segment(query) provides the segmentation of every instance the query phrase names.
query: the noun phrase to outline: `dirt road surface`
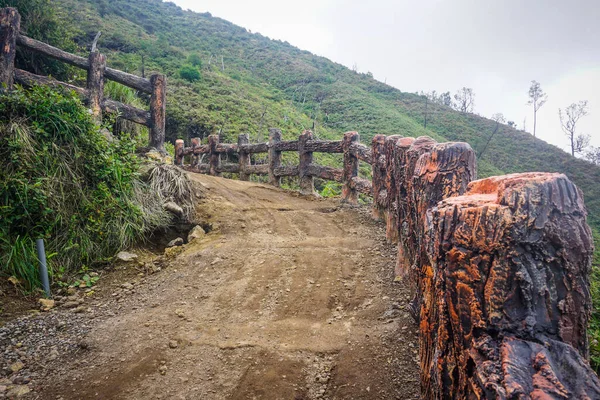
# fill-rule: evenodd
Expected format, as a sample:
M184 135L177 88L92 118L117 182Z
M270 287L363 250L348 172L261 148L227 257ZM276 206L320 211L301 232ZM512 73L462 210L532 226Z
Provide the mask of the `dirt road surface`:
M46 368L31 394L32 398L51 399L418 399L417 328L405 308L409 294L393 277L395 251L393 246L385 244L383 226L371 220L368 210L340 205L339 200L311 199L265 185L193 174L195 184L204 187L205 196L198 204L199 215L214 228L203 238L182 246L182 252L162 262L162 270L152 275L133 274L124 286L122 278L104 279L95 299L90 301L91 326L79 351L60 355L59 361Z

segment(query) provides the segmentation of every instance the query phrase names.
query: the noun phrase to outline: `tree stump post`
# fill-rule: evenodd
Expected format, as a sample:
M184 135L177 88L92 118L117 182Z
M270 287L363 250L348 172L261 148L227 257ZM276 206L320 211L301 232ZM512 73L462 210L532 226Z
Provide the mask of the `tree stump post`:
M239 179L243 181L248 181L250 176L247 172L247 167L249 167L251 163L250 160L250 156L247 152L242 150L242 146L249 143L249 134L245 133L238 136L238 143L239 165Z
M191 164L192 168L196 169L199 168L200 159L200 155L195 153L196 149L197 150L201 143L201 139L197 137L191 139L192 154L191 157Z
M398 230L397 209L396 194L398 189L396 179L396 166L397 162L396 157L396 143L403 137L399 135L391 135L386 137L383 145L385 156L385 182L386 194L384 206L384 212L386 224L386 239L391 243L398 243Z
M314 194L314 177L309 174L309 167L313 161L313 152L306 150L306 142L313 139L313 134L311 130L306 130L300 135L298 144L299 160L299 180L300 192L306 195L310 195Z
M209 139L210 156L209 167L209 174L215 176L222 176L218 171L220 164L220 155L217 151L217 146L219 143L219 135L210 135L208 139Z
M13 90L14 81L15 59L16 53L16 39L20 29L20 24L21 18L16 8L0 8L0 90Z
M281 151L275 150L275 144L281 141L282 135L280 130L271 128L269 131L269 150L268 154L269 158L269 183L274 186L279 187L281 182L281 178L275 175L275 169L281 166L281 158L282 160Z
M343 156L343 175L342 179L343 183L342 192L342 201L352 204L358 204L358 191L354 188L353 179L358 176L359 161L356 155L351 150L351 145L359 142L360 138L358 132L345 132L342 142Z
M166 77L161 74L155 74L150 77L150 80L152 88L152 93L150 101L151 126L150 135L150 146L155 148L162 153L166 153L164 146L165 134L166 110Z
M104 73L106 66L106 57L102 54L98 52L91 52L88 59L89 65L87 75L87 85L88 105L92 112L92 116L96 123L101 124L102 120L102 103L104 95Z
M175 143L175 157L174 159L175 165L179 166L183 166L183 161L184 155L183 157L184 147L184 141L181 139L177 139Z
M386 136L381 134L374 136L372 142L372 151L371 155L372 173L373 218L380 221L383 217L384 212L383 203L383 199L387 194L385 190L385 162L384 145Z

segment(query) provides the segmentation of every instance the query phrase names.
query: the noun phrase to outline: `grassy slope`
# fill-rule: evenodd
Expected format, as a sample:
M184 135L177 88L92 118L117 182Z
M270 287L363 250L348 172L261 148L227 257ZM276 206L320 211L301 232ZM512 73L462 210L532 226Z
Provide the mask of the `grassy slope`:
M284 42L274 41L212 16L184 11L170 3L163 3L157 0L117 0L109 2L98 0L59 0L82 31L79 36L82 47L89 43L97 30L102 30L104 34L100 44L109 55L109 64L139 74L142 53L146 55L146 71L159 71L170 75L168 138L202 136L221 130L229 141L234 141L238 133L249 132L254 140L264 140L268 127L281 127L288 138L295 137L301 130L312 126L313 120L317 121L317 136L331 139L348 130L358 130L366 143L376 134L429 135L438 140L460 140L468 142L479 152L494 128L494 122L478 116L461 114L445 107L429 105L430 115L427 129L423 129L424 99L420 96L403 92L323 58L298 49ZM503 125L479 163L479 176L534 170L564 172L584 191L591 225L600 231L600 168L573 158L558 148L539 141L535 145L531 135ZM192 84L178 78L176 73L191 52L197 52L203 61L201 81Z

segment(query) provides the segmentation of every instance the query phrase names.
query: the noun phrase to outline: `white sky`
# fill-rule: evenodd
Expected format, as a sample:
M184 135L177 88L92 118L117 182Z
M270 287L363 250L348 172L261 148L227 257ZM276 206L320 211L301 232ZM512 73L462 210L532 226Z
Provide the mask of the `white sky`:
M600 0L370 0L305 0L301 1L271 0L173 0L182 8L200 12L206 12L274 39L280 39L349 67L356 65L360 72L372 72L375 78L406 92L432 91L455 91L464 86L473 88L475 95L475 112L487 117L499 111L522 128L524 119L529 133L533 128L533 117L527 94L531 80L537 80L548 95L548 102L538 112L537 136L568 151L568 143L560 128L557 108L582 100L588 100L589 115L580 120L579 132L591 135L593 144L600 147L600 4Z

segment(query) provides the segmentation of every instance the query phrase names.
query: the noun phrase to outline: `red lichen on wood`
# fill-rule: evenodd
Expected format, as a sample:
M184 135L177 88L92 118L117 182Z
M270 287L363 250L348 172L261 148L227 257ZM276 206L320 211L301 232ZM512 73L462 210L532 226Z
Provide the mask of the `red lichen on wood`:
M373 217L378 220L383 218L385 207L385 198L388 196L385 188L386 165L384 149L385 139L385 135L375 135L372 141L372 158L371 162L372 168L372 183L373 205Z

